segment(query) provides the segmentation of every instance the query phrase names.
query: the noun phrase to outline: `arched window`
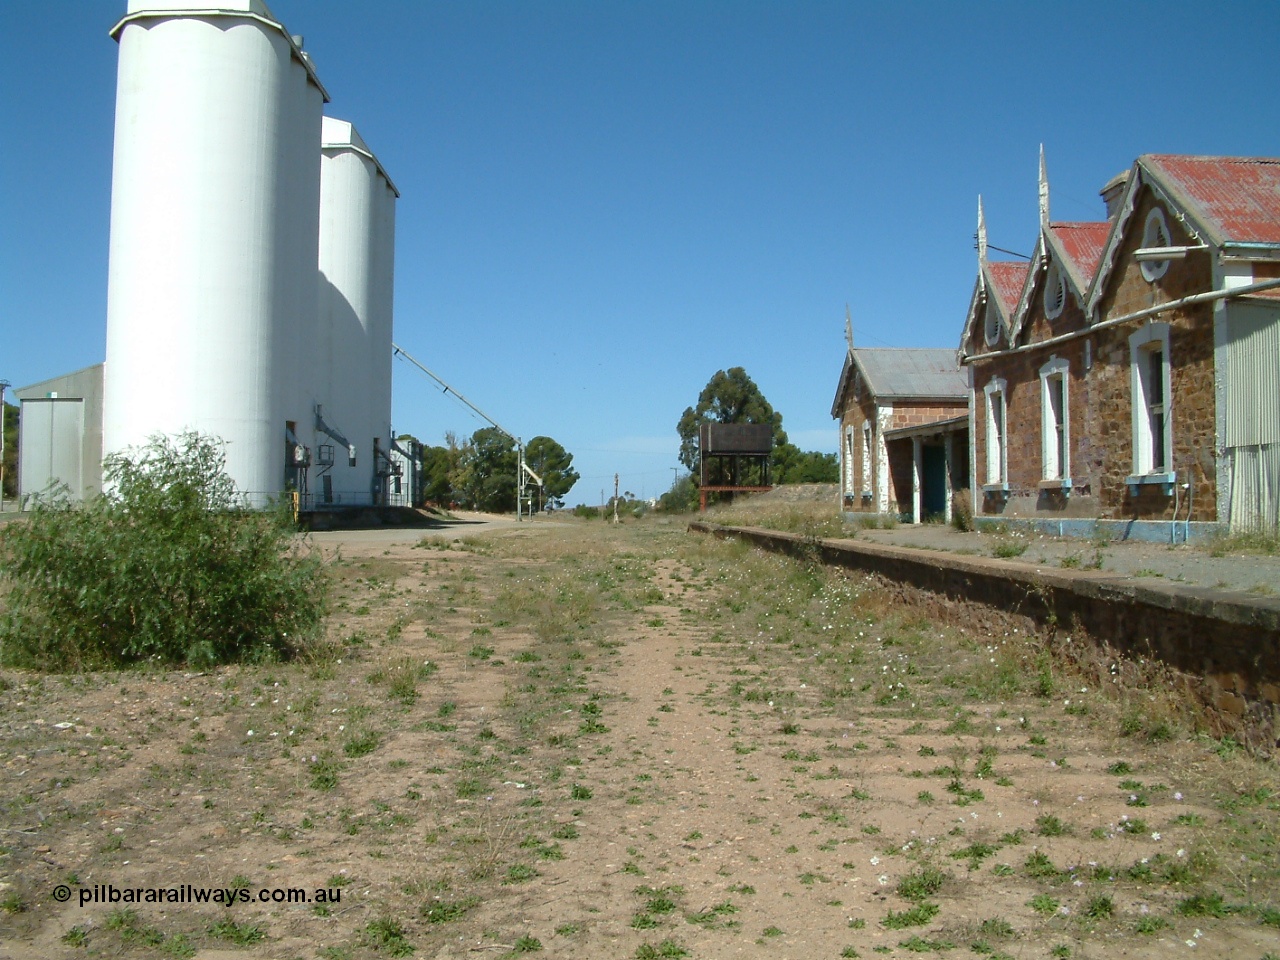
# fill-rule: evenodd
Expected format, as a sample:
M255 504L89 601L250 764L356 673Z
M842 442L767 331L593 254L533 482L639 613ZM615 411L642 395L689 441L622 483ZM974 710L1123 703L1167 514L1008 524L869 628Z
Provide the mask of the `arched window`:
M1005 381L997 378L989 382L984 389L986 404L986 484L990 486L1007 484L1007 453L1006 430L1007 413L1005 398Z
M1068 361L1058 358L1053 358L1040 369L1042 412L1042 480L1066 480L1070 478L1070 432L1068 394Z

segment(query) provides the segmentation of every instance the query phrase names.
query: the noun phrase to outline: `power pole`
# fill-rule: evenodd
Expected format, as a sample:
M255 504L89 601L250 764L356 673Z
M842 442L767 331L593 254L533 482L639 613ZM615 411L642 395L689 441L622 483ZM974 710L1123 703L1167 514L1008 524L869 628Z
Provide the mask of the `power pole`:
M614 482L615 480L614 493L614 516L613 521L616 525L619 521L618 514L618 501L619 479L619 475L615 472Z
M4 395L5 391L10 385L9 381L0 378L0 514L4 508L4 463L5 445L4 432L5 410Z

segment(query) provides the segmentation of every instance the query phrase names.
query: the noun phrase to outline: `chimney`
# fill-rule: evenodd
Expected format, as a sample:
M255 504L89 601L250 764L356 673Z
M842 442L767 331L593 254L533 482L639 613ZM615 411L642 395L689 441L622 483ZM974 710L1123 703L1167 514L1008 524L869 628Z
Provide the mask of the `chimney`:
M1127 168L1107 182L1100 192L1106 207L1108 220L1114 219L1120 199L1129 180L1130 172Z

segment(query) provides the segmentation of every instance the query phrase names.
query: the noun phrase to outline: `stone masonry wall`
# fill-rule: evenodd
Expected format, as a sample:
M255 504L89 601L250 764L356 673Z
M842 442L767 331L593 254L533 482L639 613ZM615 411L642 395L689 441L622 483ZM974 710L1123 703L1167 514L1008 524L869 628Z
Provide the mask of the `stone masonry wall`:
M853 435L853 452L852 489L853 499L844 501L843 509L855 511L875 511L874 500L863 502L861 492L874 489L874 464L864 463L863 438L863 424L870 421L874 435L875 425L875 404L860 377L856 385L846 393L840 422L841 468L845 470L845 459L848 455L845 438L847 430L851 427Z
M1172 465L1180 484L1190 482L1194 491L1194 521L1216 521L1215 410L1212 304L1202 304L1097 331L1088 336L974 365L974 442L978 500L982 513L1013 515L1088 515L1106 519L1170 520L1187 518L1188 503L1180 488L1167 495L1163 486L1150 483L1131 488L1124 482L1134 469L1129 336L1150 321L1170 324L1170 395L1167 406L1173 432ZM1140 244L1146 216L1155 201L1148 190L1138 202L1097 319L1102 321L1211 289L1212 277L1208 254L1193 252L1183 260L1173 260L1164 276L1150 284L1131 255ZM1055 355L1069 362L1070 472L1074 485L1070 495L1038 489L1042 474L1040 368ZM987 426L985 387L994 377L1006 381L1006 429L1009 496L980 492L986 482ZM1057 335L1080 321L1073 296L1059 321L1046 321L1038 297L1024 333L1034 339ZM1172 245L1196 243L1166 209Z
M1101 517L1112 519L1172 520L1176 502L1180 519L1185 519L1186 503L1180 492L1168 495L1158 485L1143 485L1134 496L1124 480L1133 471L1131 378L1129 336L1149 322L1163 322L1171 325L1169 355L1171 388L1167 414L1172 421L1172 466L1182 484L1189 476L1194 488L1195 521L1217 521L1216 504L1214 355L1213 350L1213 305L1201 304L1103 330L1096 335L1094 369L1090 376L1092 428L1100 470ZM1117 257L1118 268L1100 305L1100 318L1119 316L1212 289L1212 273L1208 254L1194 251L1183 260L1173 260L1163 278L1149 284L1131 254L1141 243L1142 225L1155 200L1148 191L1135 208L1130 235ZM1196 243L1166 209L1173 245Z

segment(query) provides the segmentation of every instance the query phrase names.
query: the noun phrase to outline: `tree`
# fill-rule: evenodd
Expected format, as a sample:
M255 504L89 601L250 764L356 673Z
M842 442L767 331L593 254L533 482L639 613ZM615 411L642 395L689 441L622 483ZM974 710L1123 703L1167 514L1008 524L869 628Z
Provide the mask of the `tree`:
M18 432L19 408L5 401L3 405L4 457L4 499L9 500L16 499L18 480L17 466L19 437Z
M248 511L227 472L220 442L190 432L172 440L156 437L141 452L109 455L104 462L105 492L77 507L63 499L37 503L27 523L7 523L0 531L0 569L8 597L0 621L0 655L6 663L39 669L78 670L146 661L201 666L232 661L271 659L299 649L320 624L327 584L319 557L298 552L288 512Z
M422 446L423 475L422 496L425 501L445 506L459 499L455 496L451 478L459 469L462 449L455 434L447 432L445 436L445 446Z
M547 503L562 506L564 497L568 494L579 478L578 472L572 468L573 456L551 437L539 436L530 440L525 450L525 459L530 469L543 479L543 492Z
M685 474L676 478L667 492L661 495L658 504L658 508L663 511L676 513L697 510L699 503L699 493L695 478L690 474Z
M803 451L789 442L775 448L773 454L773 478L775 483L782 484L813 483L834 483L839 481L838 461L835 454L812 451Z
M516 485L517 455L514 441L504 433L492 427L478 429L461 448L457 467L450 475L455 500L473 509L492 512L514 511L516 503Z
M787 437L782 427L782 415L774 410L757 386L742 367L734 367L726 371L717 371L699 396L697 406L686 408L678 423L677 428L681 441L679 460L695 477L699 475L700 455L698 442L700 426L705 423L735 424L739 423L772 425L774 446L787 444Z

